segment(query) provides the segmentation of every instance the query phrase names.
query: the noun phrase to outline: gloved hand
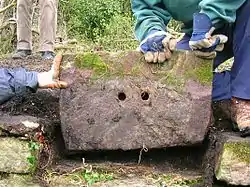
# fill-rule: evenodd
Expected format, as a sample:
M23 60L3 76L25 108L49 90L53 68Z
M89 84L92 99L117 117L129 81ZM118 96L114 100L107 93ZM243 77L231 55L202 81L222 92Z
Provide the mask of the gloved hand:
M60 68L61 63L62 59L62 55L57 55L54 60L53 64L50 71L46 72L38 73L38 87L41 88L65 88L69 85L66 82L62 81L59 80Z
M215 29L216 28L212 27L212 23L210 19L206 14L202 13L195 13L193 17L193 31L192 36L189 42L189 45L196 55L202 58L208 59L212 59L216 57L218 51L223 51L224 47L224 44L228 41L228 37L224 35L220 34L216 35L212 35Z
M150 33L141 43L139 47L141 52L144 53L145 58L146 62L151 63L162 63L167 60L171 58L172 51L174 50L176 46L177 40L174 38L169 34L163 31L154 30L150 32Z

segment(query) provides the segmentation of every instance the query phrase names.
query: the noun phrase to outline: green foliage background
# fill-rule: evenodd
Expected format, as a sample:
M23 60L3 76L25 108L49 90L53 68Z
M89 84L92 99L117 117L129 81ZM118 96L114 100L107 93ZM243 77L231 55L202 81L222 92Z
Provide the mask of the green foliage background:
M109 50L124 50L133 48L137 48L136 47L138 43L135 39L133 30L134 24L134 19L131 10L130 0L122 0L118 1L114 0L61 0L60 3L59 8L64 20L66 23L68 37L72 38L73 37L79 40L83 40L87 42L93 43L102 47L102 49Z
M58 20L57 24L58 36L65 41L72 39L76 39L79 45L83 46L83 48L113 51L136 49L140 43L136 39L134 33L134 24L135 20L132 13L131 8L130 0L59 0ZM0 55L12 52L15 50L16 44L16 23L5 29L0 31ZM39 39L38 35L33 33L34 50L36 51L38 47ZM179 30L180 26L177 22L172 21L169 25L173 30ZM10 8L5 16L6 21L12 17L14 10ZM35 18L33 25L36 31L38 22ZM38 18L38 8L35 14ZM7 0L6 5L12 1Z

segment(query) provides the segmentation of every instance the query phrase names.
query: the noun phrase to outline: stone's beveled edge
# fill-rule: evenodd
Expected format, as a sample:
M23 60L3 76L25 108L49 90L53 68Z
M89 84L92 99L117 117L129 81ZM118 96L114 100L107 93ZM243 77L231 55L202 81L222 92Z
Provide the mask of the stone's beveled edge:
M0 128L1 130L10 134L23 135L30 133L37 130L41 128L42 124L43 123L41 119L31 116L22 116L24 115L16 116L11 116L7 114L1 114L0 117Z
M172 56L171 60L162 64L150 64L146 63L143 56L140 52L136 51L127 51L114 53L108 52L91 52L75 54L68 54L64 55L63 60L63 65L62 67L64 70L75 67L86 69L90 69L94 70L92 75L95 79L108 77L113 76L145 76L156 79L161 80L165 75L165 84L170 84L172 80L168 78L173 76L175 81L180 82L176 87L183 86L187 79L192 79L198 82L203 85L211 86L213 73L212 72L212 64L213 64L211 60L206 60L196 57L193 52L189 51L175 51ZM84 64L84 60L86 61Z

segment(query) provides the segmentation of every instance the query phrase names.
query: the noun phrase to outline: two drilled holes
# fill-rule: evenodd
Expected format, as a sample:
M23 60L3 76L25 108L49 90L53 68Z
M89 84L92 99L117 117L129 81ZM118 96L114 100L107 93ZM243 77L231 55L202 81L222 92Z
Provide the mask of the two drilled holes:
M126 100L126 96L127 97L125 93L123 92L119 92L118 94L118 98L121 102L122 101ZM141 96L142 100L148 100L149 98L149 93L144 91L144 92L141 93Z

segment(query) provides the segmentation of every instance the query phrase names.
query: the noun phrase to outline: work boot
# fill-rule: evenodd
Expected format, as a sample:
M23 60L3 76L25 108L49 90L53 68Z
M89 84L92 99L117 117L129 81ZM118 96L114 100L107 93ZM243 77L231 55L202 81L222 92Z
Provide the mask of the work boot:
M44 60L53 60L55 57L55 53L50 51L45 51L41 52L41 53L43 61Z
M31 50L17 50L16 53L11 57L14 59L21 59L26 58L26 57L31 55Z
M236 123L241 135L241 137L245 137L250 136L250 100L245 100L233 97L232 100L232 120Z

